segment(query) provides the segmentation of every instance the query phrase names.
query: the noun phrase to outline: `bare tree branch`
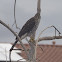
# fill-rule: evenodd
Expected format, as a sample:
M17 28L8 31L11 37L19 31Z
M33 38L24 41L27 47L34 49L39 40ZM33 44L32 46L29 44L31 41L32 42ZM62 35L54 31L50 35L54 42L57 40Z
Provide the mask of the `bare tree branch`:
M51 26L48 27L41 31L36 41L38 42L40 37L43 32L49 28L53 27Z
M37 13L40 13L41 11L41 0L38 0L37 5Z
M16 0L15 0L14 7L14 24L12 26L15 24L17 29L19 29L19 30L21 29L17 26L16 17Z
M0 23L3 25L15 35L19 41L25 52L28 58L28 54L27 51L25 47L20 39L20 38L11 28L2 21L0 19Z
M59 31L56 27L52 25L52 26L47 27L43 30L41 31L36 41L37 41L40 42L38 41L49 40L58 39L62 39L62 36L60 36L61 33ZM51 27L55 28L55 36L49 37L51 36L47 37L44 37L40 38L41 34L46 30L49 28L51 28ZM59 34L59 36L56 36L56 29Z
M38 39L38 42L46 40L51 40L58 39L62 39L62 36L55 36L49 37L51 36L47 37L43 37Z

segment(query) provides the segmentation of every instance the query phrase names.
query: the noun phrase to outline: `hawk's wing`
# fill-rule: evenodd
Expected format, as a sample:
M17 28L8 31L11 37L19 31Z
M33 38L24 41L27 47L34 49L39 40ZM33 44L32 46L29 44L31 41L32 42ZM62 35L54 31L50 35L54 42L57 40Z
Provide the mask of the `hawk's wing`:
M19 37L23 36L25 34L31 32L29 31L33 31L32 30L35 25L35 21L33 20L35 20L32 16L32 18L28 20L22 28L18 35L19 35Z

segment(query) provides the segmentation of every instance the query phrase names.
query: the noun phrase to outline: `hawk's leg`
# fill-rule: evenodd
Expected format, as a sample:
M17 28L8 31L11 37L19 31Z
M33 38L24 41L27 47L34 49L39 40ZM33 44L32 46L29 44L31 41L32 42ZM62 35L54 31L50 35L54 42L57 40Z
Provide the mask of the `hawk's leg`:
M30 41L33 42L35 41L35 38L34 37L30 37Z
M37 32L33 32L31 36L30 35L30 40L28 40L35 43L35 33Z

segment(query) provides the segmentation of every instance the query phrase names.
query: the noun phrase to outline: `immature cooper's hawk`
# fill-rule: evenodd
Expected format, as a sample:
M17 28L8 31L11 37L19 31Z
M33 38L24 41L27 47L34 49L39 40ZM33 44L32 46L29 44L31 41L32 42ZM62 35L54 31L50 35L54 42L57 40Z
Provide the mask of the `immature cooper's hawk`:
M38 0L37 7L37 14L36 12L35 16L28 20L22 28L18 35L21 39L21 40L28 36L29 36L31 40L33 39L34 41L36 31L38 27L40 20L40 13L41 11L40 6L40 2L42 1ZM16 39L17 41L17 38Z
M21 40L28 36L32 39L31 40L33 39L34 41L36 30L38 27L40 20L40 13L36 13L35 16L28 20L22 28L18 35L21 39Z
M28 36L29 36L31 41L33 41L35 37L35 34L39 24L41 16L40 18L40 14L41 10L40 6L41 0L38 0L37 7L37 14L36 12L35 16L28 20L22 28L18 35L21 39L21 40ZM12 47L11 48L10 50L11 52L18 41L17 37L16 40Z

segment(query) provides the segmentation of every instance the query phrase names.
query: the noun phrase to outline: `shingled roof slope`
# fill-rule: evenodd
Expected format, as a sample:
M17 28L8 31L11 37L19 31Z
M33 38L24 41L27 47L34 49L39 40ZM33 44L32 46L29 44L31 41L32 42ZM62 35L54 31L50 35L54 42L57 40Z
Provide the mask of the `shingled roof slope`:
M62 62L62 45L39 45L37 49L37 60L35 61L40 62ZM26 60L26 56L24 50L20 55L24 57ZM21 48L23 48L21 46L17 44L16 47ZM28 50L29 46L28 43L27 45L26 43L25 45ZM39 49L39 46L43 48L43 52L41 49L40 47Z

